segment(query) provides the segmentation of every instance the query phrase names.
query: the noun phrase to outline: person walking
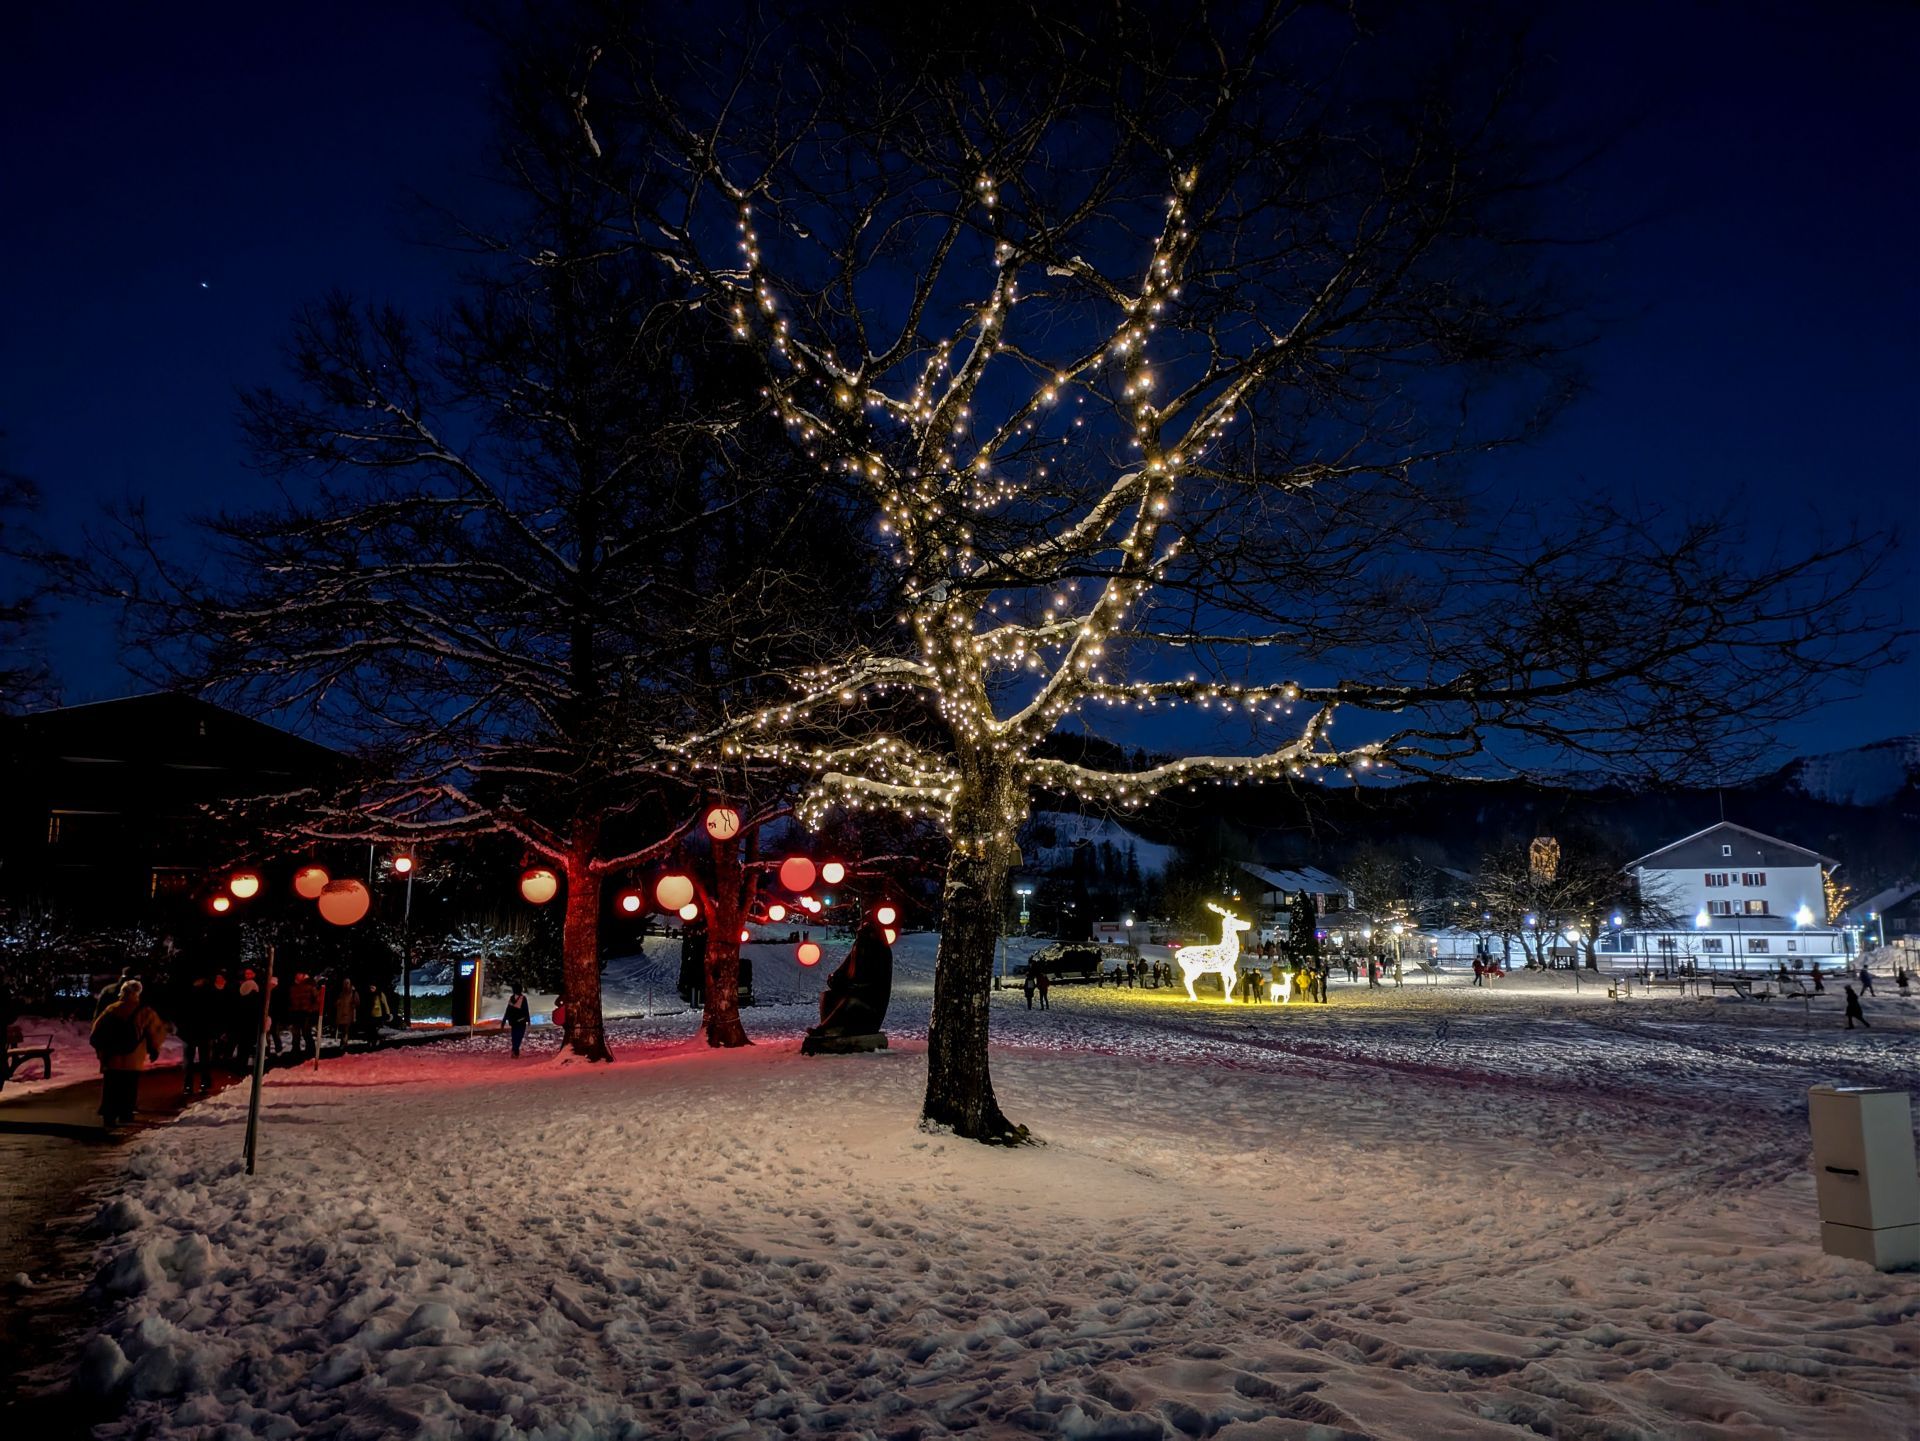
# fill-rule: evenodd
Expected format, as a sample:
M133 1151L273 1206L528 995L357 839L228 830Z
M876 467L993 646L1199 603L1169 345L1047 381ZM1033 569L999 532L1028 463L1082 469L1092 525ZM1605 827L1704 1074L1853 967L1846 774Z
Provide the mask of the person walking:
M89 1040L102 1065L102 1095L99 1110L104 1128L131 1121L135 1114L139 1076L152 1060L157 1059L166 1034L165 1025L153 1008L145 1003L143 983L131 978L118 986L115 999L94 1023Z
M1811 971L1814 993L1819 994L1825 994L1825 988L1823 980L1823 974L1817 961Z
M1023 984L1023 990L1027 1008L1032 1011L1036 992L1036 969L1030 962L1026 968Z
M383 988L377 982L369 984L363 1012L364 1039L369 1050L379 1050L384 1038L384 1031L392 1016L392 1007Z
M339 981L334 1006L333 1018L337 1034L340 1035L343 1055L355 1030L359 1012L359 997L357 989L349 977L343 976Z
M556 997L555 1003L550 1015L550 1021L553 1026L564 1034L566 1026L567 1003L564 994Z
M120 991L132 975L130 967L122 967L116 976L107 983L96 996L93 1011L93 1019L97 1020L115 1001Z
M1859 979L1862 996L1869 996L1874 994L1874 981L1867 964L1863 960L1859 972Z
M210 1094L215 1050L220 1038L225 997L215 993L211 979L203 975L195 978L181 999L175 1028L183 1044L183 1095L204 1094Z
M212 1050L214 1063L231 1069L236 1047L236 998L226 971L215 971L211 980L208 1000L209 1010L209 1023L212 1028Z
M1845 1029L1853 1029L1857 1020L1863 1028L1872 1028L1866 1018L1858 996L1851 985L1843 986L1845 994Z
M283 1053L282 1028L289 1026L288 1017L290 987L283 986L279 975L270 973L267 980L268 1048L270 1055L277 1057Z
M516 1058L520 1056L523 1041L530 1023L531 1013L529 1004L524 994L516 989L510 997L505 1009L503 1020L510 1033L512 1057Z
M1037 986L1040 1010L1050 1010L1049 995L1051 981L1048 971L1043 967L1039 972L1037 980Z
M302 971L295 974L288 1003L288 1016L292 1031L291 1054L296 1061L303 1056L312 1057L317 1055L317 1031L322 1001L320 988L308 973Z

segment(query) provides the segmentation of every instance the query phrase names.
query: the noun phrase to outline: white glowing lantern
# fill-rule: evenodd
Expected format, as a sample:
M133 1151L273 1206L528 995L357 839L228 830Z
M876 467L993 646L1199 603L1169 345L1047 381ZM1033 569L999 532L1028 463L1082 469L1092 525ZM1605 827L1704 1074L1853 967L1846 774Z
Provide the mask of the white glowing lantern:
M743 927L740 933L740 940L743 945L750 940L750 934L748 930Z
M677 873L670 873L662 876L656 884L655 892L656 900L662 909L678 911L692 902L695 894L693 882L688 876Z
M816 876L816 867L808 857L796 855L788 858L782 863L779 873L780 884L791 891L800 892L811 886Z
M820 876L823 882L829 885L836 885L842 882L846 875L846 867L838 861L828 861L820 867Z
M229 897L223 894L217 894L211 898L211 909L217 913L223 913L230 909L232 903Z
M730 806L720 805L709 810L705 818L705 827L709 835L715 839L723 840L732 838L739 833L741 826L741 818L739 812Z
M253 898L261 888L261 879L258 873L250 870L242 870L233 873L228 882L228 888L234 898L243 900Z
M810 914L818 914L822 908L822 903L810 896L804 895L798 898L799 905Z
M365 885L356 879L347 878L328 882L318 899L318 909L323 919L336 926L348 926L356 923L365 917L370 907L371 897Z
M409 875L413 869L415 864L414 858L407 854L402 854L395 857L392 862L392 868L395 873L401 875Z
M618 903L622 911L628 914L638 913L642 908L644 903L642 897L638 892L629 890L621 894Z
M558 875L550 869L537 867L526 870L520 879L519 888L524 900L535 905L545 905L557 895L559 883Z
M684 921L693 921L699 917L699 906L691 901L678 908L677 914Z
M788 913L788 908L783 904L775 902L767 907L767 915L770 921L777 922L785 919Z
M897 911L892 905L883 905L875 912L875 917L882 926L892 926L897 919Z
M810 941L804 941L797 947L796 958L801 966L810 967L818 963L821 957L821 949L817 943Z
M293 877L293 887L297 894L305 899L313 900L319 897L330 880L330 875L324 867L317 865L309 865L298 870Z
M897 933L895 929L891 927L885 927L883 930L884 937L889 946L895 943L897 939Z

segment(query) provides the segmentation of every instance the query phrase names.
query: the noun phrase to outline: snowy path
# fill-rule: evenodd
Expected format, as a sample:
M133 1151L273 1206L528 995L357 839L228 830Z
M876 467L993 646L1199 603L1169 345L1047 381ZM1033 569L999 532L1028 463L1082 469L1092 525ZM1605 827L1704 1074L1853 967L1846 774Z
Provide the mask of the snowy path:
M486 1039L276 1075L265 1111L262 1174L236 1174L244 1107L232 1093L136 1147L125 1196L104 1212L103 1282L124 1305L87 1360L98 1379L131 1365L132 1409L110 1435L191 1435L229 1421L243 1434L713 1437L779 1435L1890 1437L1920 1435L1920 1282L1824 1258L1815 1245L1801 1097L1809 1076L1910 1080L1920 1036L1892 1005L1871 1040L1702 1004L1578 1005L1552 990L1344 996L1326 1010L1195 1007L1162 994L1059 989L1047 1014L998 997L996 1077L1003 1103L1049 1144L1003 1153L916 1130L926 991L906 967L893 1054L803 1061L791 1053L805 1007L757 1009L753 1050L720 1055L686 1039L690 1017L620 1023L620 1063L591 1070L507 1057Z

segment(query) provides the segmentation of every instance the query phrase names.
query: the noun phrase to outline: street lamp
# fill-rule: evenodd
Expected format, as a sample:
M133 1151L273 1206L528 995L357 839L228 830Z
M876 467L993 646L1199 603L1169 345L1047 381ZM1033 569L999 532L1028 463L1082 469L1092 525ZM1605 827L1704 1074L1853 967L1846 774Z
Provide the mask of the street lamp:
M1392 927L1395 949L1395 983L1398 988L1402 983L1402 956L1401 939L1404 928L1401 923L1397 922Z

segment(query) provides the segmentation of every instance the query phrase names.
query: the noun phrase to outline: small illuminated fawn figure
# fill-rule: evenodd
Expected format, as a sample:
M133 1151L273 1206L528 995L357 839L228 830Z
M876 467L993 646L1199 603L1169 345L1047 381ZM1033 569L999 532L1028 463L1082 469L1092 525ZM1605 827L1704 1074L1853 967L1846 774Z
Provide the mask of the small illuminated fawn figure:
M1218 944L1183 948L1177 954L1189 998L1198 1001L1193 984L1199 976L1211 973L1220 975L1224 999L1231 1001L1238 969L1239 933L1251 930L1251 922L1240 919L1213 903L1207 903L1207 908L1222 917L1222 939Z

